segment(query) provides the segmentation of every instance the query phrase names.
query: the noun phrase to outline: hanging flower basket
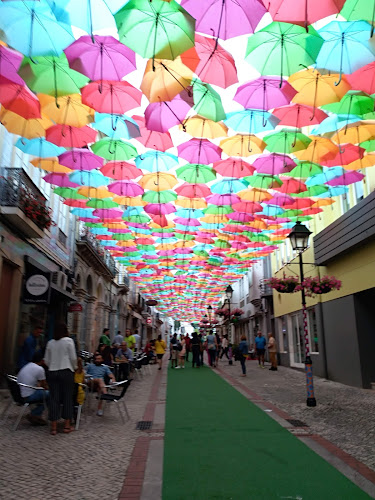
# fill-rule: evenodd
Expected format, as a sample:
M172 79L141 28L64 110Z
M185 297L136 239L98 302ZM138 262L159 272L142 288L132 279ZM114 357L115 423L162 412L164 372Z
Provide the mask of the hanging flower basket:
M232 311L231 315L235 317L240 317L243 313L244 315L244 311L242 309L238 309L238 308Z
M229 313L230 312L226 309L216 309L215 312L215 314L221 317L228 317Z
M301 290L301 284L296 276L285 276L282 278L278 278L274 277L268 280L265 280L265 283L280 293L293 293Z
M301 285L305 290L305 295L310 297L327 293L335 289L338 290L342 287L342 282L333 276L325 276L321 277L315 276L317 277L309 277L305 278Z

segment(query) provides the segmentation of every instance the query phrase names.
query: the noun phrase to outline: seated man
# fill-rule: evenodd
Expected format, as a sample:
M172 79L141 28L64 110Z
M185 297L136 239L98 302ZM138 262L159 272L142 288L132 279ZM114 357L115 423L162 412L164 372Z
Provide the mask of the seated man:
M94 359L94 363L87 366L86 374L93 378L89 381L89 384L93 389L98 391L99 396L107 393L105 386L105 376L109 377L111 381L115 382L116 380L109 367L103 364L103 359L101 354L95 354ZM102 405L102 401L99 399L97 415L102 416L103 414Z
M129 368L133 360L133 354L132 350L128 348L127 343L123 341L115 356L115 361L122 362L119 366L119 375L121 380L124 380L128 378L130 372Z
M47 389L47 387L45 371L41 365L43 360L42 352L35 352L32 358L32 361L26 364L19 372L17 378L17 382L35 387L39 386ZM43 391L41 390L35 390L31 388L20 386L21 395L25 402L30 403L39 403L33 407L29 415L27 415L28 420L34 425L46 425L47 423L41 416L45 408L44 402L48 401L49 393L47 390Z

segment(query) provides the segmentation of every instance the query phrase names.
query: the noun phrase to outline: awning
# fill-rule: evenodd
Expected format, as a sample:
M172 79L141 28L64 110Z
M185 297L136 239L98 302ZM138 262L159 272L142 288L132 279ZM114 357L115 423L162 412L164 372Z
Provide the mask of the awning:
M60 297L59 298L63 300L70 301L77 301L77 297L71 293L65 290L53 283L50 284L50 285L52 293L56 293L59 294Z

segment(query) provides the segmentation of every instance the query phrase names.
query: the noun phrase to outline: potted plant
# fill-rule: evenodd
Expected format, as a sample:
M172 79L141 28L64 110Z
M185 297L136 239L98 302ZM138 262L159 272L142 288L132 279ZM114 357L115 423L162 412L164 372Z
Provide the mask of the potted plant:
M309 277L305 278L301 285L305 290L305 295L311 297L317 295L328 293L334 289L338 290L342 287L342 282L333 276L326 276L321 277L317 276L313 277Z
M301 290L301 285L297 276L285 276L285 275L281 278L274 277L265 281L266 284L280 293L293 293L297 291Z
M52 215L52 209L45 206L45 201L42 197L38 198L29 192L21 188L20 193L20 207L21 209L29 219L33 221L36 225L42 229L49 229L53 223L51 215Z
M242 309L236 308L238 309L234 309L231 314L233 315L231 316L240 317L243 313L244 315L244 311Z
M229 311L227 309L223 309L224 308L220 309L216 309L215 311L215 314L221 317L227 317L229 315Z

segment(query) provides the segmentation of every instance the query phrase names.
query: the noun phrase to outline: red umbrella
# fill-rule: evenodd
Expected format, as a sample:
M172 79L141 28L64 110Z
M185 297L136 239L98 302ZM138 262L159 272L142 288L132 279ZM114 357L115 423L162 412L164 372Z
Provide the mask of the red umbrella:
M309 106L298 104L291 104L291 105L275 108L272 114L281 120L278 125L286 125L291 126L297 128L302 128L302 127L320 123L322 121L329 116L324 111Z
M175 191L178 195L190 198L204 198L212 194L208 186L204 184L193 184L185 183L175 189Z
M143 175L142 171L132 164L124 161L111 161L104 165L100 170L104 175L117 180L125 180L134 179L139 176Z
M338 153L333 159L331 154L329 153L323 156L319 159L319 164L329 167L347 165L359 159L362 159L366 150L359 146L350 143L346 144L341 144Z
M309 208L316 202L310 198L293 198L293 202L282 207L286 210L292 209L293 210L297 210Z
M40 108L40 103L37 98L25 84L14 83L14 82L0 75L0 103L9 111L11 111L21 116L26 119L35 119L41 117Z
M222 88L226 88L238 82L237 72L235 62L231 54L221 47L215 39L196 34L195 37L195 46L181 55L181 59L184 64L197 74L200 79L205 82L216 85Z
M284 193L298 193L307 191L307 187L303 181L292 178L293 179L287 179L283 178L281 179L283 183L279 188L275 188L275 190Z
M101 113L118 114L122 114L141 105L142 93L132 85L125 81L118 82L116 81L105 81L101 82L92 82L82 88L81 94L83 103Z
M147 147L161 151L165 151L173 147L173 143L169 132L162 133L148 130L145 124L145 117L135 115L131 117L138 123L140 129L141 137L137 137L136 140L142 143L146 147Z
M259 203L243 201L242 201L238 203L234 203L232 206L233 209L237 211L249 213L254 213L262 211L262 205Z
M88 126L80 127L75 127L68 125L63 125L59 124L51 127L46 130L46 139L51 142L58 146L65 147L72 147L80 148L86 146L95 142L97 134L97 131L92 128Z
M169 223L168 222L167 217L166 219L165 215L152 215L151 217L154 223L160 226L161 227L167 227Z
M253 166L241 159L235 158L227 158L227 159L216 162L213 165L214 170L223 176L230 177L234 177L239 178L253 175L255 169Z
M264 4L270 13L274 21L290 23L300 25L307 26L319 20L340 12L346 0L325 0L322 2L318 2L315 0L263 0Z
M375 93L375 61L362 67L353 73L345 76L353 90L360 90L369 94Z

